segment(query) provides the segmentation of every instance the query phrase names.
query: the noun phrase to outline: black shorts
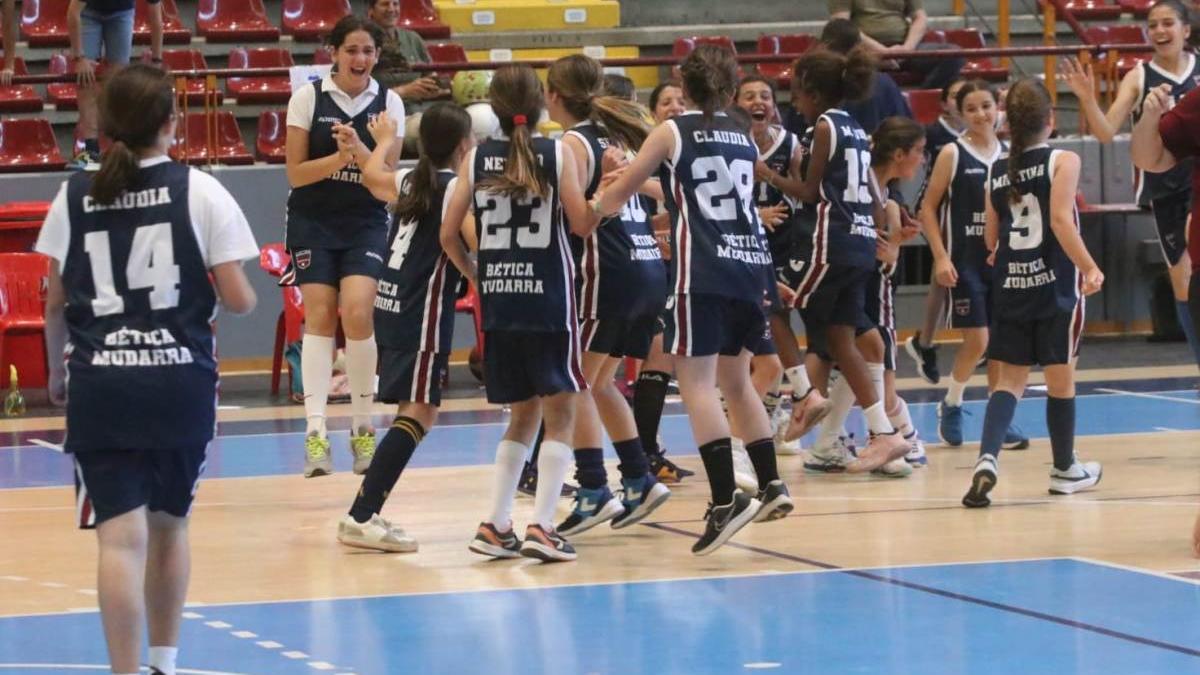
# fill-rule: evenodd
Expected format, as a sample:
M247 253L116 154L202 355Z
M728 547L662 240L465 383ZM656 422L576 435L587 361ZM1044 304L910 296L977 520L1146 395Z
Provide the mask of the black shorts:
M769 323L768 321L764 326L764 330L760 336L749 348L754 356L776 355L778 352Z
M840 265L816 266L811 268L805 263L800 269L788 268L798 275L796 306L800 309L809 343L809 349L827 357L829 353L825 334L829 325L851 326L860 332L871 329L875 324L866 315L866 298L869 280L874 270Z
M112 518L146 505L151 512L163 512L181 519L189 514L200 477L205 467L207 445L182 449L146 450L92 450L75 453L77 505L80 528L92 527Z
M322 284L338 288L342 278L357 275L365 276L378 280L385 264L382 249L371 246L361 246L356 248L340 249L303 248L289 250L291 261L280 282L285 285Z
M960 271L957 285L947 290L946 325L954 329L986 328L990 325L992 295L990 280L971 274L964 274Z
M1059 312L1050 317L1030 320L1012 320L998 319L991 325L988 348L988 358L1013 365L1026 366L1040 365L1045 366L1067 364L1077 357L1083 327L1084 305L1081 299L1073 312Z
M1168 266L1175 267L1187 252L1186 230L1188 217L1191 207L1191 194L1188 189L1153 199L1151 205L1154 214L1159 241L1163 254Z
M497 404L523 402L534 397L543 397L565 392L579 392L587 388L580 361L580 350L577 333L571 332L488 331L485 334L484 360L485 384L488 402Z
M449 354L425 351L399 350L380 347L379 351L378 370L379 375L378 396L381 402L391 404L405 402L422 403L440 407L442 396L441 388L443 377L447 370Z
M631 357L644 360L648 355L654 336L660 331L660 314L656 313L625 319L618 318L608 319L585 319L580 322L580 335L581 345L584 351L603 354L616 358Z
M709 294L680 294L668 298L664 339L664 353L695 357L715 355L736 356L744 349L753 350L760 342L766 329L766 319L761 303Z

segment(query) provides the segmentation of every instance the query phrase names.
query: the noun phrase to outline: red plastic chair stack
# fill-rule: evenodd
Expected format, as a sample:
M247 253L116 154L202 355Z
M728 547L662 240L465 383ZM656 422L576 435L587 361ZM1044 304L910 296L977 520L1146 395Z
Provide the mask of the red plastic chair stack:
M31 252L50 206L50 202L11 202L0 206L0 252Z
M78 86L75 82L49 83L46 88L48 102L54 105L57 110L75 110L78 106ZM60 53L51 56L49 64L49 73L61 75L75 72L74 64L69 61L67 55Z
M43 108L43 99L31 85L12 85L7 87L0 87L0 112L8 113L25 112L40 112ZM29 75L24 58L16 57L14 65L14 74L18 76Z
M283 286L282 290L283 300L283 308L277 320L272 360L271 381L271 395L278 394L281 376L283 356L285 346L301 339L303 334L304 311L300 289L296 286ZM282 243L271 243L261 247L259 263L260 268L269 275L278 278L284 274L290 261L290 257Z
M190 113L187 117L186 124L181 126L180 134L186 134L185 139L177 138L171 150L171 155L174 159L191 164L202 164L212 161L229 165L237 165L252 164L255 160L246 147L241 135L237 121L232 111L218 111L215 120L216 131L212 148L208 147L206 129L206 117L204 113Z
M258 122L256 146L258 159L265 162L278 164L286 162L286 111L265 111L260 114Z
M1084 20L1110 21L1118 19L1123 11L1120 6L1109 0L1067 0L1064 7L1073 14L1077 19Z
M159 0L162 7L163 25L163 44L191 44L191 31L183 24L174 0ZM148 45L151 41L151 32L148 14L148 5L147 0L136 0L133 44Z
M0 253L0 368L7 377L10 365L16 365L22 386L30 388L44 388L48 380L47 362L43 336L45 324L44 304L49 270L49 258L39 253Z
M256 42L275 41L279 39L280 31L268 20L262 0L199 0L196 20L197 32L209 42Z
M922 90L910 90L903 93L908 101L913 115L913 119L925 126L935 123L941 113L941 89L924 89Z
M968 59L961 72L963 77L971 78L976 77L991 81L1000 81L1008 79L1009 70L994 63L990 57L976 57ZM973 28L968 29L951 29L942 31L947 43L970 49L983 48L987 46L984 37L981 32Z
M758 54L796 54L805 52L818 42L817 38L811 35L803 34L795 35L764 35L759 38L757 48ZM779 88L789 88L791 83L793 63L789 62L757 63L758 72L763 76L774 81Z
M60 152L50 122L44 118L11 118L0 120L0 172L6 173L51 171L65 169L66 162Z
M427 45L427 49L433 63L459 63L468 61L467 53L465 49L461 44L453 43L435 43ZM454 73L449 71L443 72L436 72L432 74L438 76L453 77Z
M241 103L286 103L291 95L289 76L272 76L270 77L228 77L226 85L229 95ZM229 69L292 67L294 63L290 50L279 48L238 48L229 51Z
M32 47L61 46L69 46L69 36L67 22L67 11L69 0L23 0L21 16L21 32Z
M282 25L283 33L290 35L297 41L317 41L327 34L342 17L353 12L349 0L284 0L282 6Z
M163 49L163 65L168 72L173 71L208 70L207 61L200 50L183 49L171 50ZM188 79L187 84L187 100L189 105L203 105L205 84L203 79ZM215 93L218 104L223 98L223 93L218 89ZM150 59L152 54L148 51L143 54L144 61Z
M399 24L406 29L416 32L426 39L444 39L449 38L451 32L449 26L440 21L440 17L434 5L432 0L401 0L401 6Z

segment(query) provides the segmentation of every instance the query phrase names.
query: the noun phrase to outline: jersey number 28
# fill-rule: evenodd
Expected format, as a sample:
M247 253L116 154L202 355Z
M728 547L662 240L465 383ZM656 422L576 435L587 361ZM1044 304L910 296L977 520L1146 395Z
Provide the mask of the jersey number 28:
M139 227L135 230L125 269L125 287L129 290L150 289L149 300L151 310L158 310L176 307L179 302L180 267L174 263L171 223L159 223ZM125 298L118 293L112 260L110 237L108 231L95 231L84 234L84 249L88 253L96 296L91 302L94 315L98 317L122 313L125 309Z

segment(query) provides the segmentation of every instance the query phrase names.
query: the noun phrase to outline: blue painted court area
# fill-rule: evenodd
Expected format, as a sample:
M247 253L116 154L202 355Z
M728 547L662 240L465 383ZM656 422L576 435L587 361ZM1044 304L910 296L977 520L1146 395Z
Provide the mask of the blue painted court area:
M1055 673L1200 673L1200 585L1071 559L868 570L852 570L518 590L194 607L184 625L181 665L193 672L279 673L565 673L732 673L757 668L789 673ZM93 665L106 662L97 613L0 619L0 672L47 672L19 664Z
M1193 389L1089 394L1078 396L1077 433L1085 436L1177 430L1200 430L1200 400ZM295 431L242 433L243 424L221 424L221 434L210 449L206 478L289 475L303 471L303 420L287 422ZM73 482L73 469L69 457L48 449L29 444L31 437L61 443L62 432L27 432L0 438L0 489L65 485ZM448 423L434 428L413 457L412 467L434 467L490 464L494 459L495 446L504 431L504 421ZM661 429L664 444L672 455L696 454L686 416L678 412L664 416ZM1016 423L1032 438L1046 438L1044 396L1032 390L1019 404ZM937 403L914 403L909 405L916 425L923 438L936 443ZM967 443L978 441L986 401L966 402L965 430ZM349 471L348 432L332 432L335 468L339 471ZM865 437L861 416L856 408L847 427L861 438ZM389 422L388 418L379 418L375 421L381 428ZM805 439L805 448L815 439L815 432Z

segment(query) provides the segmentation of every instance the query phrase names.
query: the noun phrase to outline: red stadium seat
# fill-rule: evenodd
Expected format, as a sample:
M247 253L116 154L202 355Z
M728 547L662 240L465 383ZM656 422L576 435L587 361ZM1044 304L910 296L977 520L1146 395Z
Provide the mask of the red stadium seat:
M699 46L704 45L709 45L726 48L736 55L737 51L733 40L727 36L695 36L676 38L673 43L672 56L681 62ZM744 77L744 69L738 66L738 78ZM673 75L677 78L679 74L678 65L672 69Z
M181 49L173 50L163 49L163 65L168 72L175 71L208 70L207 62L200 50ZM203 105L205 82L201 79L189 79L187 83L187 100L189 105ZM219 89L216 94L218 104L223 98L223 94ZM147 50L143 55L143 60L151 59L151 53Z
M1087 28L1085 34L1088 41L1094 44L1146 44L1149 40L1145 27L1137 24L1127 24L1125 25L1099 26L1091 26ZM1139 63L1150 58L1151 54L1123 53L1117 53L1115 66L1118 76L1122 77Z
M282 286L283 308L277 320L271 374L271 395L278 394L284 349L287 345L300 340L303 334L304 312L301 293L297 285ZM263 246L260 252L259 266L262 270L273 277L282 277L286 271L291 258L282 243L271 243Z
M426 39L445 39L450 37L450 29L448 25L442 23L432 0L401 0L401 5L399 25L409 30L416 32Z
M50 202L11 202L0 206L0 252L31 252L50 206Z
M333 60L332 55L329 50L324 47L320 47L313 53L313 65L319 65L332 64Z
M162 6L163 24L163 44L189 44L191 40L191 31L183 24L174 0L159 0ZM148 15L148 5L147 0L137 0L135 5L134 44L147 45L151 43L151 30Z
M268 20L262 0L199 0L196 20L197 32L209 42L254 42L275 41L279 39L280 31Z
M177 138L171 150L171 155L174 159L192 164L200 164L212 161L224 164L235 165L252 164L254 159L245 146L235 117L232 111L218 111L215 118L215 136L212 149L207 145L206 124L206 117L204 113L190 113L187 117L186 124L181 126L180 135L186 134L186 144L183 139Z
M44 307L50 258L38 253L0 253L0 367L7 376L10 364L17 367L23 386L30 388L44 388L48 380L47 358L44 343L45 316Z
M466 49L460 44L454 43L436 43L426 45L433 63L444 63L467 62L468 60ZM431 73L436 76L444 76L448 78L453 77L454 72L445 72Z
M46 85L47 99L58 110L75 110L78 106L78 87L75 82L67 83L51 83ZM51 56L49 64L49 73L54 74L66 74L75 72L74 64L70 62L65 54L59 53Z
M8 113L25 112L40 112L43 108L43 99L31 85L12 85L7 87L0 87L0 112ZM18 76L29 75L24 59L16 56L14 64L14 74Z
M229 95L240 103L286 103L291 95L290 81L287 75L266 77L229 77L226 85ZM289 50L281 48L238 48L230 51L228 61L230 69L291 67L295 64Z
M21 172L35 172L64 169L66 163L59 151L52 127L46 118L12 118L0 120L0 172L8 173Z
M935 122L942 113L941 104L941 90L937 89L905 90L904 95L908 101L914 119L919 123L926 126Z
M1066 0L1064 7L1078 19L1083 20L1111 21L1119 18L1123 10L1120 6L1109 0Z
M764 35L759 38L757 48L758 54L797 54L805 52L819 41L815 36L804 34L794 35ZM781 88L789 88L792 75L792 69L793 63L787 62L757 63L758 71L762 76L772 80Z
M1154 4L1155 0L1118 0L1118 4L1123 11L1131 14L1138 18L1143 18L1147 16L1152 5Z
M265 111L260 114L258 122L256 146L258 159L270 163L284 163L286 159L286 111Z
M330 31L339 19L352 12L349 0L282 0L282 25L283 33L290 35L297 41L317 41Z
M21 23L21 31L31 47L60 46L69 46L69 36L67 22L67 11L69 0L24 0L22 4Z
M990 57L975 57L968 59L961 72L963 77L972 78L979 78L992 81L1008 80L1009 70L994 63ZM967 29L950 29L942 31L947 43L968 49L983 48L987 46L983 35L979 30L972 28Z

